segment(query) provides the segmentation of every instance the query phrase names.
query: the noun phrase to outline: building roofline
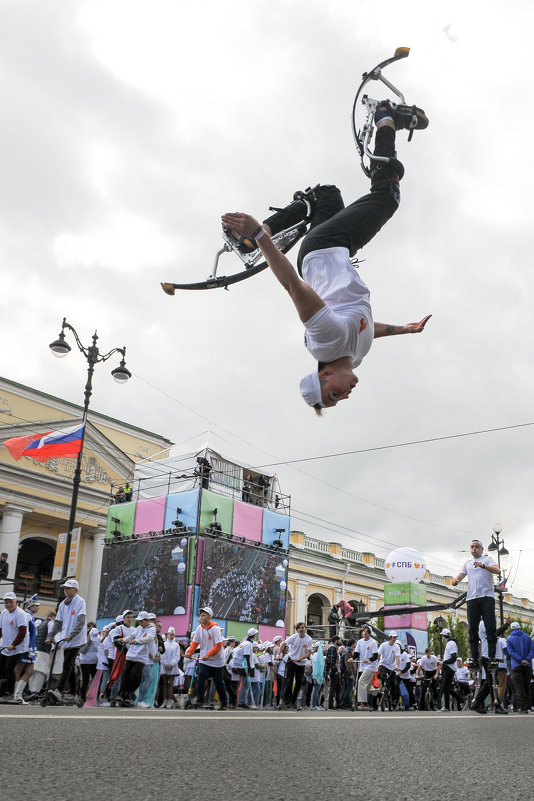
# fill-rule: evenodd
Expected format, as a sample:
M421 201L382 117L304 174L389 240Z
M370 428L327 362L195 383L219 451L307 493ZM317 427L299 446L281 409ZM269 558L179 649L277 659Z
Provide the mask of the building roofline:
M5 382L13 387L29 391L49 400L57 402L66 405L77 411L83 412L83 406L45 392L30 386L19 383L0 375L0 382ZM129 428L135 431L155 437L169 444L169 446L174 446L173 442L162 435L145 429L91 409L89 413L91 417L97 417Z

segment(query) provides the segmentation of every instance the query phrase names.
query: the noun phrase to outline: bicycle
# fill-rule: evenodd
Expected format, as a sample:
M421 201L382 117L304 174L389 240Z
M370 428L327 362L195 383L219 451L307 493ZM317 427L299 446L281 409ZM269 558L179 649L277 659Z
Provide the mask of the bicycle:
M433 678L424 676L422 679L422 685L421 694L422 698L421 711L427 710L428 711L435 711L437 707L436 701L432 687Z
M389 673L386 678L382 678L382 694L380 702L380 708L382 712L387 711L391 712L397 710L398 706L398 700L395 700L392 693L391 680L393 673Z

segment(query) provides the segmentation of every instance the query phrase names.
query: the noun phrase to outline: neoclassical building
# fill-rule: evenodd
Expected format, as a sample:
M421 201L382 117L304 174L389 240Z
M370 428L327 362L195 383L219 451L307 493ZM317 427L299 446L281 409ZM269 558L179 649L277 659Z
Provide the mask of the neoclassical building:
M58 541L66 532L71 502L73 473L77 459L69 458L39 462L24 456L16 462L6 448L0 445L0 551L8 554L10 584L4 582L0 588L3 592L13 587L21 600L37 591L41 600L40 616L55 608L55 585L52 579ZM87 600L89 616L96 608L102 552L112 488L132 478L136 464L151 459L158 459L167 456L172 443L164 437L90 410L84 444L81 482L78 500L76 523L82 532L71 550L73 573L79 579L81 592ZM0 443L9 438L64 428L82 422L82 407L34 389L0 377Z

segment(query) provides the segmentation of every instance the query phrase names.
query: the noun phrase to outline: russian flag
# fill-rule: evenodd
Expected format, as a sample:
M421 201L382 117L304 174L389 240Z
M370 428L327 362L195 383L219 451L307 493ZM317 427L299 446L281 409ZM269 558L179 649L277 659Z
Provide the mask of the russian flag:
M67 429L12 438L1 443L6 446L14 459L20 460L24 455L41 462L47 461L53 458L70 457L76 457L82 450L85 423Z

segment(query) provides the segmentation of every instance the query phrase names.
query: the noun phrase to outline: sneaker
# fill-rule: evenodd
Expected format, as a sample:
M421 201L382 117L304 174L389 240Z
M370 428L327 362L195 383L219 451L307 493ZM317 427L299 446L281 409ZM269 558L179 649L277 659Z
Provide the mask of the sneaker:
M61 702L62 701L62 697L61 693L57 690L53 690L49 689L48 691L48 695L54 698L57 702Z
M112 702L105 700L100 703L101 708L102 707L110 707Z
M137 708L142 708L144 709L149 708L149 704L143 701L139 702L138 701Z
M249 704L247 708L252 710L256 710L258 709L257 705L253 704Z
M228 710L228 706L220 706L219 708L218 706L218 711L226 711Z
M470 710L475 712L479 714L486 714L487 712L486 708L484 706L472 703L469 707Z
M494 711L496 715L497 714L502 714L507 715L508 713L506 709L505 709L501 706L497 706Z
M440 712L450 712L450 709L446 708L447 707L442 707L440 710Z
M423 110L415 106L411 106L400 104L398 105L388 99L380 102L375 112L374 118L375 124L386 117L390 117L394 120L396 130L406 129L407 130L424 129L428 126L429 121Z

